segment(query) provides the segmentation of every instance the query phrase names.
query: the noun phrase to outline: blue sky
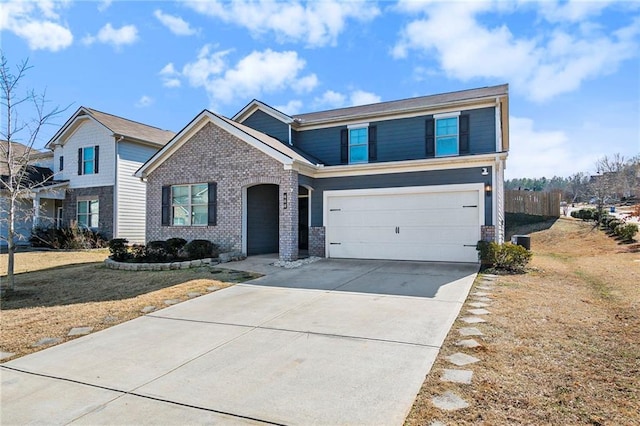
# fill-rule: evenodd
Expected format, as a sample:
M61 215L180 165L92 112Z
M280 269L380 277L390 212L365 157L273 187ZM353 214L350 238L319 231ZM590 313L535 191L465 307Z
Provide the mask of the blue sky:
M10 65L28 58L32 67L21 87L45 92L51 105L70 106L66 113L54 122L59 126L81 105L178 132L205 107L230 117L255 97L287 113L300 113L506 83L510 83L510 154L505 177L567 176L580 171L593 171L593 163L602 155L620 153L629 158L640 153L640 2L582 1L445 2L441 1L353 2L243 1L228 2L208 1L78 1L0 2L0 45ZM51 126L44 131L36 146L41 148L58 128Z

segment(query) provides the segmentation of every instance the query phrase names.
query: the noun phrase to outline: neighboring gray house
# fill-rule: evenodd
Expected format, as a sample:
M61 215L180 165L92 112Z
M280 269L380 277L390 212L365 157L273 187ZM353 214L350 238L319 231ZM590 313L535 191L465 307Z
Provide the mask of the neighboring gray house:
M508 149L508 85L496 86L291 116L286 115L255 99L230 120L206 110L199 114L164 147L135 173L147 181L147 241L176 237L213 240L225 250L236 250L247 254L278 253L282 260L294 260L302 253L325 257L468 262L477 262L476 242L481 239L504 241L503 176Z
M15 206L14 227L15 243L19 245L29 244L29 238L34 221L41 209L37 208L38 204L34 202L37 192L56 183L53 178L52 165L53 152L42 152L32 149L28 146L17 142L11 142L11 148L12 166L20 169L20 173L25 172L21 180L25 183L24 187L33 188L29 191L21 191ZM7 243L9 223L8 219L9 201L9 194L4 183L8 181L10 173L9 168L9 142L0 140L0 246L5 246ZM14 168L14 173L18 172Z
M57 184L36 193L35 197L41 214L36 223L47 225L66 226L74 222L102 233L107 238L127 238L131 244L145 242L145 199L146 185L133 175L136 170L171 139L175 133L81 106L45 146L53 152L52 166Z

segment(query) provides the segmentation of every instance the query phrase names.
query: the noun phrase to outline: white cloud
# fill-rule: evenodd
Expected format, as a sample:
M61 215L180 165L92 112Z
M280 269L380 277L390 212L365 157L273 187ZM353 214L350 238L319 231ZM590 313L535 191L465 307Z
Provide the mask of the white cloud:
M299 113L302 112L303 103L299 100L292 100L287 103L287 104L274 107L276 109L288 115L294 115Z
M540 2L539 7L540 14L548 21L553 23L562 22L580 22L592 16L597 16L614 2L614 0L600 0L596 1L570 0L566 2L546 1Z
M380 96L373 93L360 90L355 90L350 95L351 105L353 106L364 105L368 104L379 103L381 100Z
M211 52L211 45L205 45L200 51L196 61L186 64L183 68L182 73L189 81L192 86L197 87L207 86L209 80L212 75L218 75L226 69L225 57L232 51L230 50Z
M168 63L159 73L163 81L163 86L170 88L176 88L181 86L181 82L179 78L180 74L179 72L175 70L173 63Z
M346 105L346 96L338 92L332 90L328 90L323 93L321 97L315 98L314 103L319 106L323 106L325 108L338 108L342 107Z
M60 18L56 10L66 4L49 1L36 2L16 1L10 1L2 4L0 8L0 31L8 31L25 40L31 50L49 50L55 52L69 47L73 41L73 34L66 25L59 22Z
M118 29L114 28L110 23L108 23L100 29L96 36L89 35L83 38L83 44L90 45L97 41L104 44L110 44L115 47L118 48L124 45L134 44L138 39L138 31L136 25L125 25Z
M561 130L536 130L533 119L510 116L509 124L510 130L510 148L505 175L507 179L523 177L538 177L569 176L576 172L589 170L599 154L586 149L577 152L573 147L566 132Z
M377 103L381 101L381 97L373 93L360 90L353 90L347 95L331 90L326 90L321 96L314 99L314 106L321 108L332 109L350 106L367 105L365 104Z
M153 98L146 95L143 95L135 104L136 107L141 108L147 107L153 104L155 100Z
M161 10L158 9L154 11L154 16L166 27L173 33L176 35L185 36L196 34L197 30L191 28L190 24L181 18L181 17L163 13Z
M301 4L297 1L283 1L261 0L256 1L244 0L237 0L229 3L217 0L205 1L194 0L186 3L199 13L217 18L223 21L245 27L256 37L267 32L274 32L279 42L303 42L312 47L331 45L335 45L339 35L344 29L347 20L351 19L365 22L373 19L381 13L376 5L370 2L361 2L357 1L341 2L334 0L328 0Z
M101 0L98 4L97 9L98 7L98 11L103 12L108 9L111 5L112 4L112 0Z
M413 1L399 4L399 9L413 13L420 9L426 15L412 21L403 28L400 39L393 48L392 55L397 58L407 57L411 51L434 53L440 67L448 77L466 81L478 78L510 82L514 90L535 101L546 101L560 94L569 92L578 88L587 80L613 72L623 61L638 56L640 27L640 18L636 18L629 25L610 32L600 31L597 26L582 23L577 30L569 31L561 25L551 29L547 26L542 26L546 32L526 37L516 37L505 24L491 27L479 21L477 17L481 12L496 11L503 3L479 2L432 3L427 7L419 8ZM567 14L576 19L598 13L601 7L567 6L560 7L572 7L573 12L555 12Z
M301 75L306 65L305 61L294 51L277 52L270 49L263 51L254 51L242 58L234 65L228 64L228 57L232 51L228 50L215 51L211 45L205 45L200 51L194 61L184 65L181 72L177 71L172 63L166 65L160 72L166 87L179 87L178 77L186 79L192 87L202 87L207 91L213 108L220 104L228 104L239 98L258 98L263 94L286 90L291 90L297 93L309 92L317 86L319 80L315 74Z

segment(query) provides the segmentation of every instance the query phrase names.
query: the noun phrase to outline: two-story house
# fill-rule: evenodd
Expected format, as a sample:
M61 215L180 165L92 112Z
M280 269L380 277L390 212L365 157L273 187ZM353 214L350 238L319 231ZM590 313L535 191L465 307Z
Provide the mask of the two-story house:
M127 238L132 244L145 242L145 199L146 185L133 175L138 168L169 141L175 134L171 132L85 107L80 107L67 121L45 146L53 152L53 168L56 184L40 191L35 195L44 215L37 221L42 224L43 220L65 226L75 221L79 226L96 230L108 238Z
M279 253L281 260L294 260L302 253L319 256L346 258L477 262L477 240L504 240L503 197L503 175L508 149L508 85L496 86L339 109L289 116L255 99L230 119L206 110L199 114L162 149L140 168L135 175L147 181L147 241L173 237L210 239L226 250L237 250L246 254Z

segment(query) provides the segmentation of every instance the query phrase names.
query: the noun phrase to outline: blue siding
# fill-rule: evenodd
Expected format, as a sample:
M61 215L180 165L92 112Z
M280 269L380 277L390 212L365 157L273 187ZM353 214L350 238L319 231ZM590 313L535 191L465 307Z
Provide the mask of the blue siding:
M325 128L313 130L296 132L295 143L296 147L318 159L325 165L335 165L340 164L340 131L347 126L340 126L338 127Z
M242 124L267 134L287 144L289 143L289 126L281 121L260 110L256 110L253 114L246 119Z
M482 108L484 109L471 110L463 113L469 115L469 123L470 127L469 140L470 154L478 154L496 152L496 135L495 108Z
M422 159L426 157L425 137L426 127L426 121L431 115L417 117L373 122L369 124L377 126L377 162L396 161ZM340 132L345 126L335 127L295 132L294 145L320 160L326 165L340 165ZM495 108L485 108L460 112L469 115L470 126L469 143L470 154L477 154L495 152Z
M313 188L312 197L312 203L311 226L323 226L323 191L335 190L381 188L438 185L482 183L487 182L487 176L481 176L481 168L469 168L418 172L370 175L330 178L311 179L305 176L299 176L299 183L308 185ZM485 225L492 225L492 195L485 198ZM489 167L489 176L493 173Z

